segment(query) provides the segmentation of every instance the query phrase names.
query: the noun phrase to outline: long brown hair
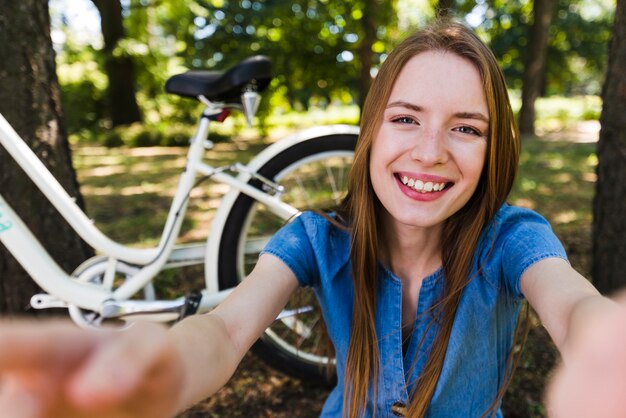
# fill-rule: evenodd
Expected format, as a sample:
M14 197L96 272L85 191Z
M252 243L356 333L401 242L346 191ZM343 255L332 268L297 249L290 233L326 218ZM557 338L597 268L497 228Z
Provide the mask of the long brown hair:
M420 53L433 50L454 53L474 64L482 79L489 115L489 132L485 163L477 189L465 206L444 222L442 237L442 262L445 279L444 293L437 305L441 313L440 327L423 370L412 394L408 412L408 417L421 417L425 414L441 372L454 319L463 289L468 282L471 263L481 234L504 202L512 187L517 168L520 144L519 135L510 104L503 74L490 50L470 29L455 23L441 21L409 36L391 52L379 70L364 105L361 121L361 129L349 181L349 190L340 213L350 224L352 232L351 258L354 284L354 302L351 333L345 374L344 415L353 418L363 415L371 388L376 397L379 359L375 321L376 293L381 240L380 239L381 205L373 190L370 178L369 163L372 143L379 130L383 113L395 81L402 68L411 58ZM503 395L499 393L495 402Z

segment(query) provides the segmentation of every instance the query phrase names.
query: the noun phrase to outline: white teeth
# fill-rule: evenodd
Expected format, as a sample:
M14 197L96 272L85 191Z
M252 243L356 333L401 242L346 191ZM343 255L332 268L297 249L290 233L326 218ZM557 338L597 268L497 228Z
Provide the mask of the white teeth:
M424 183L422 180L418 180L411 178L407 176L402 176L400 179L403 184L417 191L425 193L434 191L437 192L443 190L445 187L446 183L438 183L428 182Z

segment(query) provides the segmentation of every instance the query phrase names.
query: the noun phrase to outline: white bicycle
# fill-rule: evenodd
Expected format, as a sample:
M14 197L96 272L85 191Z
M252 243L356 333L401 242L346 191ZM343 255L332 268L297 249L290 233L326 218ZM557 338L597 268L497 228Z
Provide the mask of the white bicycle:
M246 164L238 163L222 167L214 167L203 161L205 151L214 145L209 138L209 126L212 121L222 121L232 109L241 109L250 123L256 112L262 91L271 80L271 63L265 56L254 56L223 72L192 71L174 76L167 81L166 92L200 100L205 106L187 153L187 163L181 175L158 246L151 248L134 248L115 242L103 234L79 207L4 118L0 114L0 142L71 226L98 254L79 265L72 274L67 274L57 265L0 193L0 240L45 293L34 295L30 304L36 309L67 307L72 319L82 327L98 327L111 320L126 322L140 319L165 322L178 320L185 316L208 311L221 302L250 271L264 245L276 230L306 209L326 209L335 206L344 196L358 131L355 126L337 125L310 129L273 143ZM311 291L302 289L293 297L274 323L256 343L253 350L272 365L291 375L313 381L327 381L333 377L327 372L334 359L328 352L323 330L323 320ZM212 221L206 242L181 245L177 241L191 190L206 178L229 186ZM152 279L163 269L204 264L205 289L173 300L156 300Z

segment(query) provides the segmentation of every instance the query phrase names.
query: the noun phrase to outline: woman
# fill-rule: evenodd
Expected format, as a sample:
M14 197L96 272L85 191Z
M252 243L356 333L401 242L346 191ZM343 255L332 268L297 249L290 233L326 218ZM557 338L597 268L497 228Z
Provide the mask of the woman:
M168 417L218 390L227 381L250 346L276 316L298 285L315 287L337 355L338 384L326 402L321 416L349 416L472 417L500 415L499 404L512 370L512 350L521 303L524 296L536 310L558 348L565 354L589 333L589 321L619 309L601 295L567 263L565 253L546 221L534 212L505 205L518 163L519 137L512 114L503 77L491 52L471 31L457 24L440 24L414 34L394 49L381 68L363 109L362 125L347 197L341 210L329 216L307 212L281 230L266 247L252 274L211 314L188 318L167 331L150 324L136 324L129 332L88 334L63 324L44 326L7 323L0 328L0 370L4 376L0 405L6 416L103 416Z

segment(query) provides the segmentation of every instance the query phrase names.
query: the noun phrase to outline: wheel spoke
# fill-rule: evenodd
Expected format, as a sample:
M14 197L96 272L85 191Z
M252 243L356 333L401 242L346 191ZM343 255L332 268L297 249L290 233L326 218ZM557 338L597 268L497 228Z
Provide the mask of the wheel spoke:
M306 339L310 337L312 333L312 329L310 328L303 322L296 318L291 316L292 317L286 317L281 319L281 322L284 324L295 333L302 338Z

